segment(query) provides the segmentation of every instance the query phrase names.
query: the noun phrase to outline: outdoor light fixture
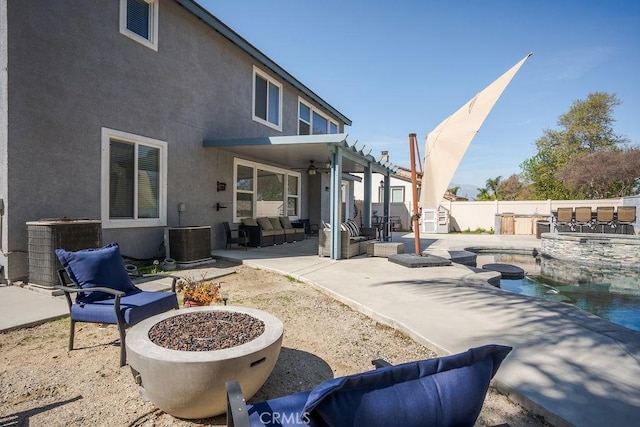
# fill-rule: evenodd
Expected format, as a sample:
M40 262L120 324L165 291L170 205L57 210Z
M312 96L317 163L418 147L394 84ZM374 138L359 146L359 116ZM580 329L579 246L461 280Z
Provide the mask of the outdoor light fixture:
M317 167L314 165L314 161L310 159L310 163L307 170L308 175L316 175L317 171Z

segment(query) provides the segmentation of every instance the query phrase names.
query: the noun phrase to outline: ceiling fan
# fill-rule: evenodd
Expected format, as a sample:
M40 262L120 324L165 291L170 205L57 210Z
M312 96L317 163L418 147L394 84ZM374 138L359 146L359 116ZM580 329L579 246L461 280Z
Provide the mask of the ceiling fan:
M329 160L327 160L326 165L325 163L324 167L320 167L315 164L314 160L309 160L309 165L305 168L295 168L293 169L301 170L305 170L308 175L315 175L319 172L328 172L330 169L331 165Z

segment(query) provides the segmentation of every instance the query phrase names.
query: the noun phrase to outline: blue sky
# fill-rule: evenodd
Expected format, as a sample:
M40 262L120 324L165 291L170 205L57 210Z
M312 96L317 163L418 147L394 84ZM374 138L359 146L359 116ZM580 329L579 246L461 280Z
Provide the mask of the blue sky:
M410 167L408 133L417 133L423 157L425 136L443 120L530 52L535 53L524 65L500 98L471 144L453 179L454 183L483 187L486 179L520 173L520 163L535 153L535 140L542 136L545 129L556 129L558 116L568 111L573 101L586 99L589 93L597 91L615 93L623 103L614 112L615 130L629 138L634 145L640 144L640 0L601 1L585 0L557 1L425 1L329 0L310 2L295 0L197 0L203 6L353 121L347 131L351 137L366 145L377 158L382 150L388 150L393 163Z

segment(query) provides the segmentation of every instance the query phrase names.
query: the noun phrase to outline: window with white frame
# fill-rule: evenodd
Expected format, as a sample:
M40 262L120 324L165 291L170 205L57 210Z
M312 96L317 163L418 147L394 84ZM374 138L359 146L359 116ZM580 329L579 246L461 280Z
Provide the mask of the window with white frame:
M405 200L405 188L401 186L396 187L390 187L390 203L403 203ZM384 188L382 185L379 189L379 200L381 203L384 199Z
M239 222L242 218L255 217L276 217L281 216L298 217L300 206L300 185L301 177L300 173L235 158L234 163L234 222Z
M156 51L158 50L158 20L159 0L120 0L120 33Z
M101 215L103 228L117 228L166 226L166 194L167 146L166 142L102 127L101 192Z
M254 67L253 92L253 120L261 123L278 130L282 131L281 115L282 117L282 85L278 82L256 67Z
M299 100L299 105L298 112L299 110L298 133L299 135L322 134L338 134L338 124L330 119L319 111L300 99Z

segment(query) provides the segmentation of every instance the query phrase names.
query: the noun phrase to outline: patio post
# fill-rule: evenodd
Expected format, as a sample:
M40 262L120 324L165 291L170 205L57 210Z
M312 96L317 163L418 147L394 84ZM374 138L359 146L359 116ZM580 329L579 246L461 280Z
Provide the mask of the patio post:
M362 216L362 227L371 227L371 210L372 188L372 171L370 162L365 166L364 173L364 177L363 181L364 189L364 196Z
M388 242L389 237L389 233L390 225L389 227L390 217L390 176L388 172L384 176L384 198L383 207L384 205L383 212L384 223L383 234L383 240Z
M330 205L330 210L331 214L330 218L331 226L331 259L341 259L341 230L340 225L341 189L342 165L342 149L339 147L335 147L331 154L331 182Z

